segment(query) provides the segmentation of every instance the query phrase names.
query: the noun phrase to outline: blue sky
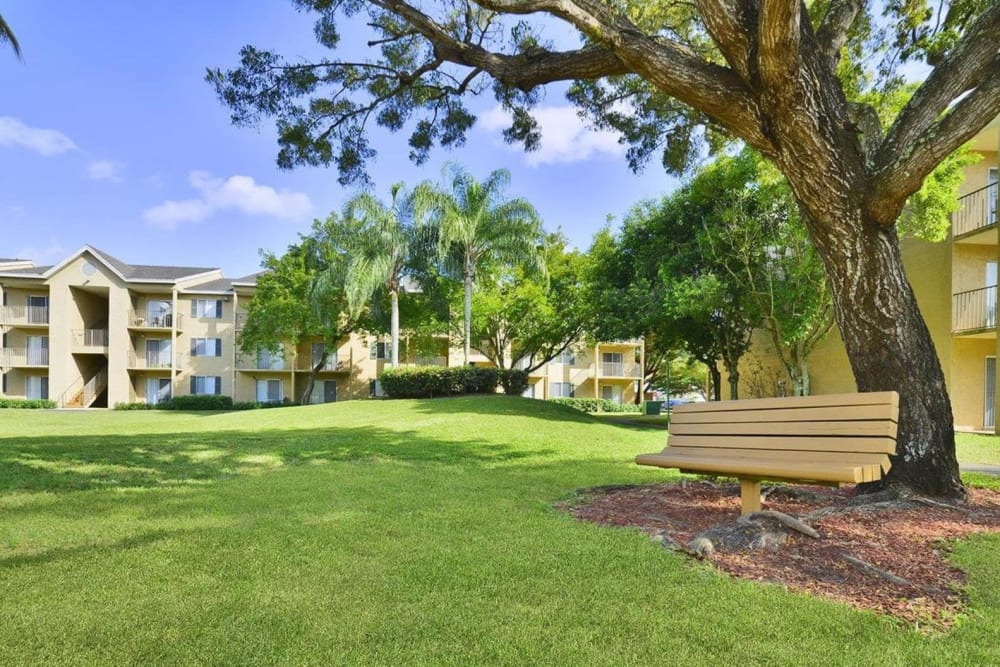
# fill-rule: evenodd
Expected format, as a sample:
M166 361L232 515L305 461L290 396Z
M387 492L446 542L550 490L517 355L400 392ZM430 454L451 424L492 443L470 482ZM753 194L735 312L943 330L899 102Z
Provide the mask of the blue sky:
M238 3L152 0L75 3L46 0L2 0L0 11L20 40L25 60L19 63L8 48L0 50L0 257L17 256L51 264L88 242L128 262L220 266L232 278L258 270L260 248L280 252L316 219L339 207L353 192L338 185L334 169L306 168L284 171L275 167L276 133L270 121L256 128L236 128L204 79L205 68L235 66L240 48L249 43L293 56L314 57L321 50L312 37L312 16L298 13L288 0L252 0ZM614 136L587 130L558 90L550 91L539 111L543 126L543 149L528 154L499 140L502 123L493 100L485 97L471 104L481 117L463 149L435 152L427 165L418 169L407 160L406 134L375 133L378 160L370 166L377 195L386 196L390 183L440 177L440 166L447 160L459 161L480 177L501 166L512 171L511 195L525 197L538 208L547 229L561 228L578 247L586 247L609 213L619 219L636 200L663 195L676 184L654 162L640 175L631 174Z

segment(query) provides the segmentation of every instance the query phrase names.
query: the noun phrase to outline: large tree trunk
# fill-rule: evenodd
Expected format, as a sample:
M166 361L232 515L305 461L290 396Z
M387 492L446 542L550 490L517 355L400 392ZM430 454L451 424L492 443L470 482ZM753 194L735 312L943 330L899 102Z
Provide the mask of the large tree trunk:
M920 313L911 287L904 274L895 228L870 224L859 210L851 219L819 222L808 217L811 234L825 264L833 295L836 319L845 344L859 392L896 390L900 396L899 426L896 452L889 475L880 482L865 486L867 490L890 488L937 496L965 498L955 451L953 418L943 372L928 329Z

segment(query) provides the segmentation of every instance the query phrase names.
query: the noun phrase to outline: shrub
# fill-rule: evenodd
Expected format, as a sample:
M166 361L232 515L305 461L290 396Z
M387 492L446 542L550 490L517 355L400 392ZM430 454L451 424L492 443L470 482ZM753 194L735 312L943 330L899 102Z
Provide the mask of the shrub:
M504 370L500 372L500 383L504 390L504 394L518 396L524 393L528 386L528 374L525 370L511 369L509 370Z
M52 409L56 407L55 401L44 399L22 399L0 398L0 409Z
M250 401L234 402L231 409L235 411L247 410L264 409L286 407L297 404L295 403L286 398L286 399L280 402L270 402Z
M607 399L593 398L551 398L550 401L577 409L584 412L593 413L599 412L612 413L637 413L641 411L641 407L634 404L617 403Z
M385 371L379 379L381 387L390 398L428 398L466 394L484 394L495 393L500 381L500 372L495 368L467 366L457 367L430 367L391 369Z
M153 404L149 404L144 402L119 402L115 404L113 409L119 411L131 411L152 410L157 408L158 406Z
M189 410L193 411L210 410L229 410L233 409L233 401L230 396L220 395L188 395L184 396L178 396L162 402L157 405L157 409L174 410Z

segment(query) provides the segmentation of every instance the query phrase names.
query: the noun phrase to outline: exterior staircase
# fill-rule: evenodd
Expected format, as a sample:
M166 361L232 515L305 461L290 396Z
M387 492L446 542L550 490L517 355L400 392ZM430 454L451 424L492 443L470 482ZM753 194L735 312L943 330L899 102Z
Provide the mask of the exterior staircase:
M60 405L65 408L89 408L107 387L108 383L107 371L103 368L85 382L81 379L63 393Z

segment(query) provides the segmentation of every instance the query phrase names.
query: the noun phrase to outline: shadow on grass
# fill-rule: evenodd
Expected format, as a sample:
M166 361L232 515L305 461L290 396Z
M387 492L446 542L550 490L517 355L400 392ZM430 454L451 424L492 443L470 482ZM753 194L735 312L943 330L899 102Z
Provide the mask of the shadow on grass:
M476 395L470 396L448 397L412 400L416 411L426 414L470 414L516 416L544 419L548 421L561 421L577 423L594 423L598 420L586 413L568 406L537 399L500 395ZM391 405L397 401L388 398L384 403Z
M121 551L143 547L160 541L191 532L187 530L155 530L108 544L95 545L90 543L67 547L57 547L35 553L14 555L0 558L0 568L5 569L28 565L42 564L80 555L91 555L96 552Z
M21 490L69 491L101 488L157 487L202 484L239 475L260 473L289 466L367 459L449 464L475 464L486 465L549 454L551 450L526 450L492 442L443 440L428 436L426 432L392 430L370 426L345 429L332 428L289 430L226 431L162 434L0 438L0 491Z

